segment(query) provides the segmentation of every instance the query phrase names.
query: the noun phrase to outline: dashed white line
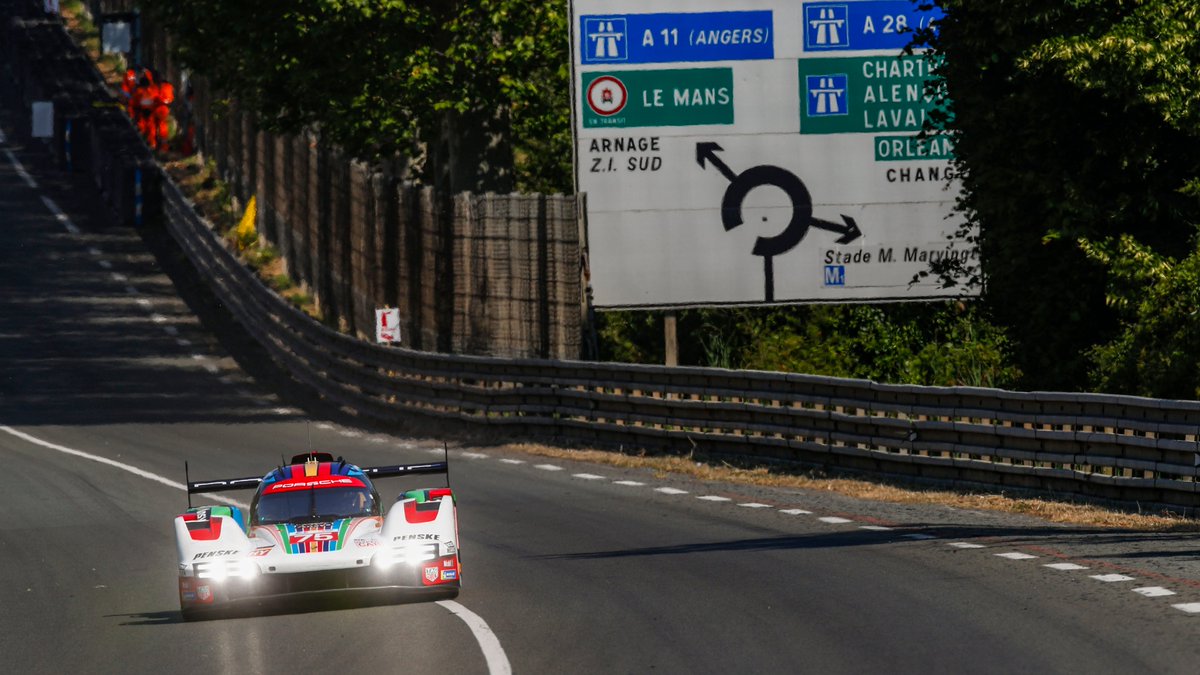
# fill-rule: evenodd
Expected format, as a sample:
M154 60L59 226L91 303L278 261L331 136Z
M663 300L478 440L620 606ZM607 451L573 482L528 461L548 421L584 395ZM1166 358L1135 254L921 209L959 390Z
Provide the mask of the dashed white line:
M844 524L854 522L850 519L833 516L827 516L818 518L822 522L833 524Z
M121 282L126 282L129 278L125 275L117 272L113 272L109 275L114 281Z
M132 286L126 286L124 290L129 295L140 295L140 291L136 287Z
M362 436L361 432L353 430L348 430L344 429L339 431L338 433L344 436L352 438L357 438Z
M720 496L714 495L705 495L703 496L698 496L697 499L706 501L719 502L727 502L732 500L727 497Z
M179 332L178 328L174 326L168 325L163 327L164 332L165 332L169 335L174 336L178 336Z
M462 452L460 456L471 459L485 459L489 456L487 454L475 452Z
M230 385L234 384L234 379L229 376L223 376L218 379L223 384Z
M617 481L613 481L613 484L617 485L637 487L644 486L646 483L637 481L630 480L621 480Z
M1181 604L1174 604L1172 607L1181 611L1192 614L1200 613L1200 603L1183 603Z
M545 471L549 471L554 472L564 470L560 467L555 465L547 464L539 464L534 466L534 468Z
M141 306L149 308L152 304L151 301L145 298L137 298L136 302Z
M333 425L323 422L316 425L317 428L323 430L330 430L334 429Z
M859 527L860 529L874 531L891 531L895 528L885 526L873 525L864 525Z
M572 477L581 479L586 480L602 480L606 477L599 475L587 473L577 473L572 475Z
M1070 571L1088 569L1088 567L1074 563L1052 563L1050 564L1044 564L1045 567L1057 570L1066 571Z
M1175 592L1162 587L1143 587L1132 589L1134 592L1147 597L1161 597L1175 595Z
M526 464L525 460L513 459L508 458L500 459L500 462L506 464L515 465Z
M1036 558L1037 556L1025 553L1017 552L1007 552L1005 553L997 553L996 556L1012 560L1023 560Z
M785 514L792 515L811 515L811 511L800 509L781 509L780 512Z
M754 502L749 502L747 503L739 503L738 506L746 508L756 509L767 508L771 508L771 505L767 504L760 503Z
M911 533L902 535L905 538L916 540L925 540L938 539L935 535L926 534L922 533Z
M102 256L102 251L95 247L88 247L88 253L93 256Z
M1129 581L1133 581L1135 577L1112 573L1114 574L1090 575L1090 578L1107 583L1112 583Z
M986 546L981 544L972 543L966 542L949 542L948 545L952 547L963 549L977 549L986 548Z
M167 322L169 318L157 313L153 313L150 318L153 322L158 324L162 324ZM166 328L171 328L170 326Z
M655 489L655 491L661 493L669 495L675 495L688 494L688 491L676 488L670 487L660 487Z
M192 345L191 341L185 338L177 338L176 341L177 345L184 347L188 347Z
M107 260L98 260L98 263L103 269L110 270L112 269L112 263Z

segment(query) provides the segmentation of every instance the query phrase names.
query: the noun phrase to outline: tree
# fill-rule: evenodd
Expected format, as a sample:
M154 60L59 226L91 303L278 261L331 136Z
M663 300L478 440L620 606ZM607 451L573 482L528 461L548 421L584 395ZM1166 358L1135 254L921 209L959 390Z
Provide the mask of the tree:
M1025 373L1024 385L1035 388L1080 388L1087 385L1090 362L1087 348L1118 334L1118 318L1105 304L1105 269L1079 247L1079 240L1103 242L1128 233L1164 256L1186 254L1200 210L1195 182L1200 173L1200 136L1196 122L1200 72L1195 35L1198 8L1191 0L1019 0L992 4L950 0L938 0L946 13L936 33L926 32L917 39L944 59L939 71L950 100L936 132L953 134L964 191L962 207L979 230L986 302L1015 340L1018 364Z

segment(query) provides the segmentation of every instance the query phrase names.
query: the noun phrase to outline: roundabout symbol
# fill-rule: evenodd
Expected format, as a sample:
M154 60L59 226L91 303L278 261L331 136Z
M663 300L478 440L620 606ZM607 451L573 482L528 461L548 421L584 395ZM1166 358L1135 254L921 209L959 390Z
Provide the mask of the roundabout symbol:
M759 165L736 174L715 154L723 149L718 143L701 142L696 145L697 161L703 170L709 162L730 182L722 200L721 210L723 225L727 232L743 224L743 202L750 192L757 187L772 186L779 188L787 194L792 206L792 217L782 232L770 237L758 237L751 254L764 257L765 301L774 302L773 258L789 251L801 242L810 227L842 235L835 242L839 244L847 244L859 238L862 233L853 218L842 214L843 224L813 218L812 197L803 182L794 174L780 167L769 165Z

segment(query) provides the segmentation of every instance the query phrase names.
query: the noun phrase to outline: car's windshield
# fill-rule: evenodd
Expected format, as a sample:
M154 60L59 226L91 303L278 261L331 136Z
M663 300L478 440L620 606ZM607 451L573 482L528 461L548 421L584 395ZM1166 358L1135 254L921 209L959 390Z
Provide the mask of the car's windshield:
M325 487L281 492L261 495L255 507L255 523L262 524L293 522L307 522L348 517L376 515L375 500L370 490L363 487Z

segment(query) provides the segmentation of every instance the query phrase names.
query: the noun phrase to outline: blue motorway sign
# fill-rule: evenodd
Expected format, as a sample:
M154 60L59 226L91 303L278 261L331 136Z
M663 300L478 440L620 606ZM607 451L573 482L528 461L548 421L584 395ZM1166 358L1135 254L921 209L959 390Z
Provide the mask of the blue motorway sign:
M808 2L803 4L804 51L850 51L877 50L898 51L911 42L913 30L927 27L930 22L944 17L941 8L934 6L928 11L918 10L918 3L908 0L868 0L843 2Z
M582 64L633 64L774 59L773 13L769 10L747 11L605 15L581 15L579 44Z

